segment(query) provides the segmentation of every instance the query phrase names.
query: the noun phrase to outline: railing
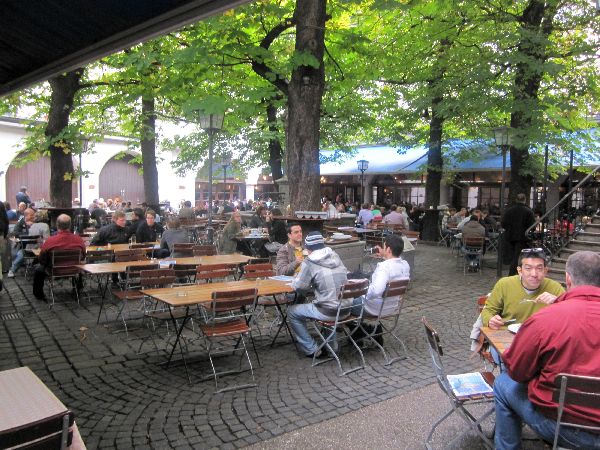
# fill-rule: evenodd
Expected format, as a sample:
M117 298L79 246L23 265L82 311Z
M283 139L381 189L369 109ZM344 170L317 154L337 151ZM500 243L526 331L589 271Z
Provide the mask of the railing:
M555 254L567 244L585 225L586 217L593 213L588 209L582 209L570 208L568 202L577 190L585 186L593 178L596 173L600 172L600 166L596 166L592 171L563 197L533 225L528 228L525 234L531 238L534 246L540 246L551 256Z

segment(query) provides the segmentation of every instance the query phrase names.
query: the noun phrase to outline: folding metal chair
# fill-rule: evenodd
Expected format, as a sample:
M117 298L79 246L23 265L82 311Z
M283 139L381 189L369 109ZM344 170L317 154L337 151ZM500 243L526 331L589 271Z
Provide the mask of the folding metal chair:
M60 415L53 415L40 421L35 422L5 433L0 433L0 448L4 449L9 448L15 448L31 450L37 450L58 449L63 450L70 448L73 440L73 433L72 428L74 424L74 414L68 410Z
M23 260L25 268L25 279L29 279L29 275L33 268L37 257L32 251L33 248L39 245L43 238L39 235L22 235L19 237L20 243L20 249L24 252Z
M315 330L321 341L313 357L312 365L315 366L334 359L336 360L342 376L360 369L364 368L365 364L363 353L360 348L354 340L348 328L349 325L357 319L349 314L353 306L353 299L365 295L368 289L369 281L366 279L362 280L348 280L341 289L338 296L338 305L334 321L313 320L312 323ZM342 330L344 334L357 351L360 357L361 365L349 369L345 371L343 370L339 356L334 349L339 339L335 334L338 329ZM333 358L321 359L317 359L318 354L326 349Z
M600 404L600 377L592 377L561 373L555 377L554 383L557 388L553 394L553 401L558 403L557 420L555 431L553 446L553 450L556 450L560 441L560 431L561 427L567 427L576 428L597 433L600 432L600 426L582 425L565 420L563 417L565 407L581 407L597 409Z
M222 279L224 280L230 277L235 278L238 268L236 264L229 264L225 263L222 264L198 265L196 273L196 283L200 285L200 282L210 283L218 279Z
M377 315L373 316L365 313L363 308L362 319L358 320L358 326L364 335L363 340L367 339L377 347L382 352L384 359L384 365L388 366L399 360L406 359L408 355L406 347L402 339L394 332L398 325L399 319L405 299L405 295L410 279L389 281L383 295L381 304ZM381 341L385 335L392 336L401 346L405 354L392 357L386 351ZM365 329L364 324L366 322L373 326L372 330ZM390 326L389 321L393 321Z
M56 281L63 281L66 279L70 280L75 293L78 305L80 302L79 297L78 280L81 275L81 271L78 266L82 263L82 254L80 249L55 249L50 252L51 265L47 269L48 278L47 279L49 284L51 297L50 307L54 305L55 299L54 290Z
M483 252L485 241L484 237L463 237L463 244L462 248L463 256L463 274L466 275L468 269L474 271L478 271L481 275Z
M269 326L269 334L273 326L278 323L279 325L270 345L273 346L284 325L291 339L293 340L293 336L287 322L287 315L282 306L292 303L295 301L284 294L277 294L270 297L260 296L257 300L257 307L259 306L262 311L257 311L252 319L257 323L258 319L267 308L272 307L276 307L277 315ZM272 263L265 263L247 264L243 266L243 273L241 279L248 279L252 280L261 279L265 279L276 275ZM260 334L260 327L257 327Z
M438 384L449 400L452 408L433 425L427 437L425 445L428 450L432 449L431 441L438 426L453 414L456 413L469 427L460 432L451 440L446 442L445 448L450 447L467 433L473 431L481 438L485 446L491 450L494 450L494 443L484 433L481 427L482 422L492 415L495 411L494 399L493 392L474 392L469 395L461 396L456 395L446 373L442 359L443 355L443 351L438 334L431 326L423 316L422 321L424 326L426 338L430 355L432 359L432 365ZM470 405L477 405L479 404L490 404L490 406L478 419L466 408ZM479 372L491 388L495 378L491 372Z
M244 337L249 335L252 341L250 322L256 300L257 288L241 289L230 291L217 291L212 293L212 299L206 323L199 326L204 338L208 342L207 349L217 393L256 386L251 359L247 349ZM242 372L242 362L245 355L252 376L252 383L237 385L219 389L218 382L219 376ZM239 370L232 370L216 371L214 356L233 354L240 352ZM223 347L214 348L218 341Z

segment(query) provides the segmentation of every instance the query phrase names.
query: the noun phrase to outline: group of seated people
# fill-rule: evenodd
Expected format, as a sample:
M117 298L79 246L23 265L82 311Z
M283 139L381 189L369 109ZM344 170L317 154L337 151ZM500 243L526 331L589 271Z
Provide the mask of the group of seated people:
M479 320L474 326L474 332L482 325L496 330L511 322L522 324L511 346L500 356L492 348L492 355L502 371L493 384L496 407L495 446L500 450L521 448L522 423L527 424L546 441L553 442L558 405L553 396L555 390L554 379L561 373L600 377L600 357L598 351L600 347L600 254L589 251L580 251L571 255L566 262L566 291L559 283L546 277L548 271L547 258L543 250L526 248L521 252L517 268L518 274L502 278L497 282L487 299ZM559 445L571 448L600 448L600 434L567 427L560 427ZM600 426L600 408L565 407L564 419L580 424Z

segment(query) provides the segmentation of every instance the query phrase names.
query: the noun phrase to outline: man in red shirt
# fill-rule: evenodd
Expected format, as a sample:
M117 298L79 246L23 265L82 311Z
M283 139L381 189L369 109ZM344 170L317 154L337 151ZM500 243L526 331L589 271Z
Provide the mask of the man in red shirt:
M82 254L85 255L86 251L85 243L80 236L72 233L70 229L71 227L71 219L67 214L62 214L58 216L56 223L58 229L57 234L48 238L43 244L40 249L40 254L38 258L40 264L36 268L34 273L33 288L33 294L37 299L47 301L45 297L43 288L46 275L46 267L51 264L50 257L50 251L57 249L80 249Z
M566 280L567 292L562 295L551 305L537 312L524 322L510 347L502 356L506 370L497 377L494 384L496 408L496 429L495 438L496 450L521 449L521 426L524 421L541 437L550 442L554 439L558 404L552 400L555 377L561 373L600 377L600 254L589 251L581 251L570 256L566 264ZM570 448L600 449L600 434L569 427L561 427L558 445ZM564 420L584 425L600 426L600 408L566 407L563 414Z

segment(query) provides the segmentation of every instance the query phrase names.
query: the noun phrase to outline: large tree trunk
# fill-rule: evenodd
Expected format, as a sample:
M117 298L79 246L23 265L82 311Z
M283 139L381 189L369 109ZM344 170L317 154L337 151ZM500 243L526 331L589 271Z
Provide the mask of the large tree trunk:
M318 68L307 66L299 66L293 70L289 86L288 105L288 119L286 140L287 168L290 190L290 202L292 210L311 210L320 209L320 180L319 157L320 111L324 86L324 38L326 18L326 0L297 0L294 15L296 26L296 52L308 53L315 57L319 64Z
M430 121L428 151L428 157L425 204L427 210L424 218L421 239L429 241L434 241L438 239L438 213L437 208L440 198L440 187L442 176L443 166L442 151L441 147L444 119L439 113L439 105L442 101L442 97L435 97L432 102L432 113ZM433 210L429 210L430 206Z
M44 135L50 138L55 138L68 126L70 114L73 108L75 94L81 88L80 81L84 69L80 68L50 79L49 83L52 91L50 109L48 115L48 120ZM67 208L72 206L72 188L74 168L69 144L62 139L49 146L50 154L50 202L54 207Z
M156 160L156 143L155 138L156 134L155 125L156 117L154 109L155 106L153 97L144 96L142 99L142 116L141 147L145 200L149 207L159 213L158 175Z
M274 182L283 176L282 167L282 148L280 140L276 136L278 135L277 118L277 109L270 101L267 105L267 119L270 135L268 148L269 150L269 164L271 169L272 179ZM279 190L277 183L274 183L275 189Z
M514 202L516 195L522 193L529 197L533 177L521 173L529 158L529 142L523 137L527 134L522 132L531 128L540 114L538 100L538 94L542 77L544 73L542 68L546 60L546 41L553 29L553 19L556 12L556 1L545 2L538 0L530 0L523 13L520 20L521 28L518 46L519 61L516 65L513 93L513 108L509 125L516 130L516 142L510 149L511 169L509 199L509 203Z

